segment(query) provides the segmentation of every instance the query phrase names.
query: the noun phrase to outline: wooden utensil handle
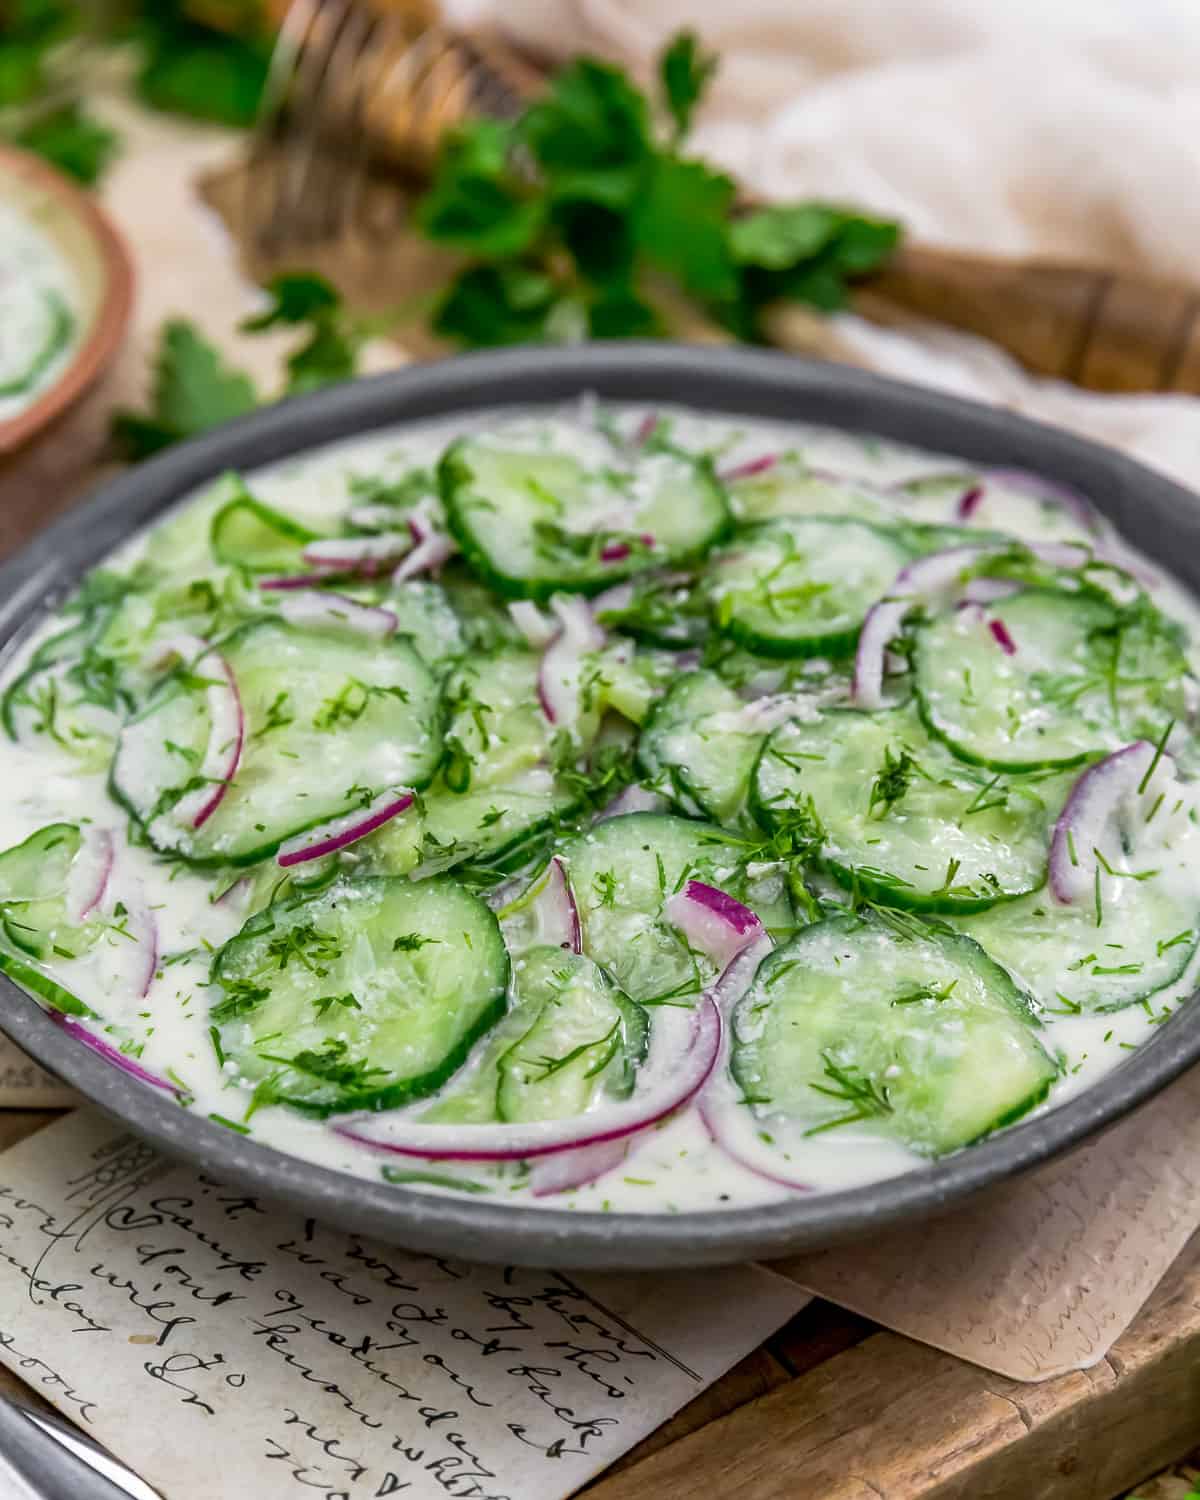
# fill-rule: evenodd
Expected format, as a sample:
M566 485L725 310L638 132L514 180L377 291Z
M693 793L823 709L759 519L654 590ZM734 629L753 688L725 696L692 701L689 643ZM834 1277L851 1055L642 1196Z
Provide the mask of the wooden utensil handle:
M874 321L895 322L897 312L917 315L979 335L1000 345L1030 370L1103 392L1167 391L1200 393L1200 289L1119 272L1041 260L1006 260L916 246L903 247L881 272L862 284L854 296L855 309Z

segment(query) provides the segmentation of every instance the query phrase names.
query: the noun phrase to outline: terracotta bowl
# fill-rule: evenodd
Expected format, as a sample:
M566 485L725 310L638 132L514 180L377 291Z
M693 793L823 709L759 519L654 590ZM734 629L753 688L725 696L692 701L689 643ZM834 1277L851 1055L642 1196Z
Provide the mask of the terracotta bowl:
M133 271L129 255L115 227L90 196L37 156L0 146L0 198L38 224L65 259L79 289L80 330L74 353L59 375L30 404L13 417L0 420L0 459L7 456L34 438L79 399L108 366L121 345L132 307Z

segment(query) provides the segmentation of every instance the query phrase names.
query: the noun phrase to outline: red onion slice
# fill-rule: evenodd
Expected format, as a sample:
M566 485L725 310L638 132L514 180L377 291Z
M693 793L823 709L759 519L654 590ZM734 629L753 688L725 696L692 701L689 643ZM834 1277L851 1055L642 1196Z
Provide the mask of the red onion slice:
M127 930L137 945L137 977L135 981L140 996L144 998L150 991L158 969L159 951L159 938L156 917L146 901L143 889L139 882L132 890L121 892L127 915Z
M649 412L641 418L628 440L631 446L636 447L643 446L655 432L660 422L660 415L656 412Z
M366 807L313 828L282 845L277 854L277 863L282 867L287 868L332 854L362 839L413 805L416 796L410 789L399 789L382 794Z
M397 1155L437 1161L453 1160L487 1162L536 1159L626 1140L652 1127L690 1101L708 1080L721 1047L722 1016L713 992L705 994L693 1011L684 1012L668 1007L656 1018L651 1055L640 1071L637 1089L629 1099L608 1104L570 1119L519 1124L496 1123L455 1125L420 1122L404 1111L355 1116L332 1127L337 1134L366 1146ZM680 1024L687 1023L689 1035L681 1047Z
M526 600L508 603L508 611L515 625L531 648L539 650L544 649L554 638L558 632L558 625L552 620L547 618L535 603Z
M912 605L912 601L888 599L878 602L868 610L857 642L852 684L852 697L860 707L870 710L882 709L885 705L883 686L886 653L888 645L900 632Z
M1018 652L1016 643L1004 622L997 618L990 618L987 622L989 631L996 642L1006 655L1014 655Z
M66 912L68 921L74 924L82 923L99 905L105 893L115 860L115 844L111 830L88 827L83 830L80 849L69 871L66 898Z
M197 774L204 780L204 785L180 799L170 811L171 819L198 829L211 817L223 799L240 766L245 736L245 722L241 700L233 670L226 659L217 651L208 651L203 658L202 676L211 680L205 690L210 722L208 743Z
M590 1185L598 1179L624 1162L630 1147L630 1142L624 1138L541 1158L534 1163L529 1178L529 1187L534 1197L543 1197Z
M967 603L984 605L1008 598L1022 591L1024 586L1017 580L986 577L975 577L967 581L963 591L963 600Z
M145 1068L137 1061L90 1029L81 1021L58 1012L50 1011L51 1017L64 1031L119 1069L146 1084L177 1096L183 1093L179 1086Z
M414 547L392 574L392 583L398 584L421 574L438 570L458 552L457 545L435 520L435 511L431 505L424 504L415 508L408 518L408 525Z
M303 560L316 568L373 574L391 566L413 549L416 539L411 530L407 530L363 536L321 539L307 545L302 552Z
M690 880L685 887L668 898L664 908L666 916L684 935L690 946L711 958L720 971L725 971L742 950L763 935L762 925L758 917L747 907L716 887Z
M531 907L536 942L565 949L577 954L582 953L582 932L577 904L562 860L556 855L550 861L541 886L537 892Z
M812 1184L797 1173L789 1174L786 1159L781 1159L781 1153L762 1139L761 1126L748 1106L741 1102L731 1081L723 1077L707 1089L698 1106L698 1111L712 1141L726 1156L750 1173L777 1186L803 1191L810 1191Z
M574 731L580 712L580 683L582 658L587 654L602 649L606 639L605 632L596 622L588 602L579 596L555 594L549 604L559 623L559 631L542 656L538 680L539 699L544 713L550 723Z
M386 608L366 605L334 591L297 590L281 601L279 615L290 623L304 627L325 626L347 629L371 639L384 639L394 634L398 626L398 616Z
M978 509L984 498L985 491L983 486L976 484L965 490L956 503L955 512L956 519L964 522L969 521Z
M663 812L670 806L666 799L642 786L635 784L627 787L620 793L596 815L594 821L598 823L616 817L638 812Z
M921 556L899 571L888 597L917 599L933 597L963 583L966 575L985 554L999 550L995 545L971 544L948 548Z
M774 468L779 462L779 455L771 453L759 456L732 466L718 473L718 477L722 483L728 484L755 477Z
M715 993L724 1022L721 1054L699 1101L698 1112L712 1140L723 1152L750 1172L776 1185L802 1190L810 1187L809 1183L788 1173L787 1167L760 1137L760 1129L750 1107L744 1104L729 1072L728 1057L732 1010L751 986L762 962L773 948L770 937L762 933L742 950L722 975Z
M1092 900L1098 863L1096 853L1123 804L1135 797L1142 797L1159 776L1173 774L1173 760L1147 741L1137 741L1116 751L1085 770L1076 781L1053 830L1049 853L1049 885L1056 900L1063 905Z

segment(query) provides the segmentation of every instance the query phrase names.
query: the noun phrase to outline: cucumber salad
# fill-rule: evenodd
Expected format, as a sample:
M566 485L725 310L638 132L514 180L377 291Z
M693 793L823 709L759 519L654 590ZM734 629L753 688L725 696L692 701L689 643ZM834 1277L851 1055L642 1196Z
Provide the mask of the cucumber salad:
M844 433L584 402L371 435L252 473L224 475L93 571L11 654L1 685L0 968L76 1038L186 1110L273 1147L365 1178L559 1209L657 1212L729 1208L869 1182L959 1151L1087 1086L1151 1036L1193 988L1200 920L1194 608L1179 588L1125 546L1083 496L1023 472L985 469Z
M0 201L0 423L20 415L59 377L78 344L80 292L65 258L48 235L27 213Z

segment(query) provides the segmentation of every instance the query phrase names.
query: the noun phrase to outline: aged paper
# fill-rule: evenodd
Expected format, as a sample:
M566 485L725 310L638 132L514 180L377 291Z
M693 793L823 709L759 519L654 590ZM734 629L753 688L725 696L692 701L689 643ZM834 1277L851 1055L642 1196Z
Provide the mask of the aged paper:
M815 1293L911 1337L1018 1380L1041 1381L1098 1363L1126 1328L1200 1224L1200 1070L1193 1070L1150 1104L1086 1147L944 1218L838 1250L793 1258L776 1266Z
M654 1277L585 1275L475 1266L406 1252L282 1214L158 1154L96 1113L80 1109L0 1157L0 1360L163 1493L167 1500L254 1496L254 1500L369 1500L392 1495L408 1500L561 1500L651 1431L774 1331L809 1299L792 1282L755 1267Z
M0 1109L14 1109L27 1110L70 1106L79 1102L78 1094L43 1069L6 1037L0 1034Z

